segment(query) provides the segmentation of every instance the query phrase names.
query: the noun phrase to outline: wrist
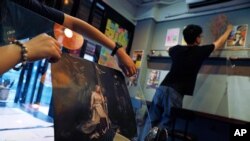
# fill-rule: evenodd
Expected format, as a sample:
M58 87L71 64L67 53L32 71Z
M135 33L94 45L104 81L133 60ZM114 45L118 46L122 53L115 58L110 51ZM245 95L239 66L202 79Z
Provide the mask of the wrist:
M17 49L18 47L18 52L20 52L19 62L22 64L20 66L16 66L12 69L17 70L19 70L24 66L27 64L28 60L28 52L27 47L20 42L21 41L15 40L10 43L13 44Z
M115 46L112 51L111 54L111 56L113 56L119 52L120 49L121 51L122 45L116 42L115 41Z
M121 56L125 54L127 54L124 48L120 48L117 52L117 54L116 52L117 56Z

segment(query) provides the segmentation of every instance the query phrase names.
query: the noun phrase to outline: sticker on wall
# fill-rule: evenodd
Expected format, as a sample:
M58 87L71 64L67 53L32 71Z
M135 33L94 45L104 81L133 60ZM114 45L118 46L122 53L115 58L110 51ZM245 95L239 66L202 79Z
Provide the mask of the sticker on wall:
M146 88L153 88L154 89L158 87L160 78L160 71L158 70L151 70L148 77L147 82L147 84Z
M239 47L246 47L245 44L246 44L246 40L247 36L248 26L247 24L242 24L244 25L240 25L234 26L234 27L227 40L225 46L226 48Z
M174 46L178 44L179 35L180 31L180 28L170 28L172 29L168 29L167 32L166 38L165 41L165 45L166 47L170 47Z

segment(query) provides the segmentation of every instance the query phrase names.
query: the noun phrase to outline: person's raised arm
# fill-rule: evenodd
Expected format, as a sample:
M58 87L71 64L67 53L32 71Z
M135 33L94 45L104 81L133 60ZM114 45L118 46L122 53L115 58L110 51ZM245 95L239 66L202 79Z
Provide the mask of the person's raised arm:
M57 61L61 56L60 44L53 38L49 36L46 34L41 34L32 39L31 40L24 43L23 42L23 46L25 46L27 50L27 61L33 61L46 58L53 62ZM21 47L15 44L11 44L0 47L0 74L2 74L12 68L21 61L22 54L21 51Z
M115 42L110 39L104 34L100 31L91 25L84 21L66 14L65 14L63 26L64 24L64 26L73 30L79 33L83 34L96 41L102 44L112 50L114 49L116 45ZM133 61L130 57L126 52L124 48L119 48L116 53L117 56L119 60L119 65L125 74L127 76L131 76L135 74L136 73L136 69L135 65Z
M228 24L227 27L226 31L214 42L213 43L215 47L214 50L216 50L223 47L224 44L231 32L233 28L234 27L230 24Z

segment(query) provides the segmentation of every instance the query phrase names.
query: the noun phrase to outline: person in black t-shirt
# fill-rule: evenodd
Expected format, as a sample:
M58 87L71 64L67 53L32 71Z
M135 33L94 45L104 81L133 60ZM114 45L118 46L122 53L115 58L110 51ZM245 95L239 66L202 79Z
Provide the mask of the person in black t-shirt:
M64 26L67 28L85 35L94 40L114 51L118 58L119 64L126 76L131 76L136 73L136 69L135 65L132 60L126 52L124 48L120 47L113 41L97 29L91 25L84 21L66 14L62 12L47 6L43 4L36 0L0 0L0 10L1 22L7 16L8 10L11 11L15 9L6 9L6 3L15 3L38 14ZM44 33L43 33L22 44L13 44L7 45L0 47L0 75L10 69L18 63L20 62L37 60L45 58L50 58L51 62L56 62L61 56L60 44L53 38ZM27 51L22 51L22 46L24 46Z
M197 75L201 67L204 60L210 55L212 51L222 47L233 28L232 24L228 24L226 30L223 35L222 35L214 42L212 44L200 46L201 41L202 37L202 28L197 25L188 25L183 31L183 35L186 42L188 46L177 45L169 49L169 54L172 60L171 68L169 72L164 79L160 85L156 90L153 100L150 106L149 113L144 130L143 134L148 133L146 136L146 141L150 137L152 132L147 132L150 128L150 122L151 126L154 131L156 127L160 129L164 129L168 130L171 126L171 118L170 111L172 107L182 108L182 101L184 95L192 95L194 90Z

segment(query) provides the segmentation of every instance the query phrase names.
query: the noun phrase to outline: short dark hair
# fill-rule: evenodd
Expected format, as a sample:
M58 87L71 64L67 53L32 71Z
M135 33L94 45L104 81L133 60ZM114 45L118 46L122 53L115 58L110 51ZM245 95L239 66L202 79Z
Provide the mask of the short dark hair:
M187 44L191 44L195 43L196 38L202 33L202 28L198 25L191 24L187 26L183 31L184 40L185 40Z

